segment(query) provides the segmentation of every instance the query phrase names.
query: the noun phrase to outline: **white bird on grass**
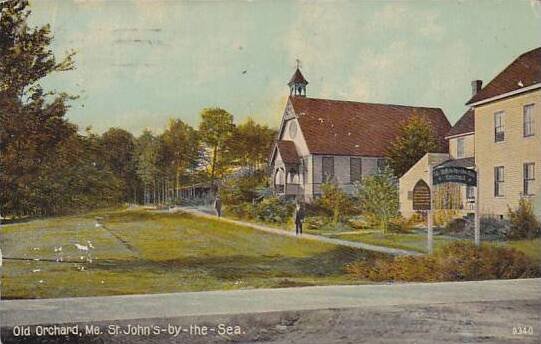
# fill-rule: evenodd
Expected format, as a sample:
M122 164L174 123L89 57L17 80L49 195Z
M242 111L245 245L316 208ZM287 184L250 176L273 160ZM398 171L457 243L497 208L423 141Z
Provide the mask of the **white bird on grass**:
M81 251L85 251L87 252L89 250L88 246L77 244L79 243L75 243L76 248Z

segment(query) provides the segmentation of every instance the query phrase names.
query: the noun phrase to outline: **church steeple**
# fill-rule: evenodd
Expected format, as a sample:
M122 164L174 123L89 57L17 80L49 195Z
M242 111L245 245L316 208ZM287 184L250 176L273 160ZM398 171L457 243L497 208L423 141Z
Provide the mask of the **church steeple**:
M302 74L300 70L300 62L301 61L297 60L297 65L295 73L294 73L289 82L288 85L290 88L290 96L297 96L306 97L306 86L308 83Z

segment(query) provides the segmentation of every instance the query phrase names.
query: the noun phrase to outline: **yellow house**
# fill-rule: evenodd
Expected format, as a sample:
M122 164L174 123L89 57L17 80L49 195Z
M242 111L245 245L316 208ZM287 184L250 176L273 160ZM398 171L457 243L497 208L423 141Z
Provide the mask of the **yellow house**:
M541 47L521 55L469 100L466 104L473 108L475 123L474 145L475 153L475 163L479 170L480 209L482 214L489 215L505 216L509 207L514 208L522 197L531 200L535 206L536 214L541 217L540 195L541 191Z
M520 56L485 86L481 88L482 83L479 79L472 82L472 98L466 103L471 107L446 135L449 145L449 154L440 154L428 153L400 178L400 210L403 216L408 217L414 213L413 204L413 190L418 183L430 184L429 169L439 167L463 167L478 170L479 205L481 215L505 217L509 208L515 208L522 197L533 202L537 216L541 217L541 48L537 48ZM462 216L475 211L477 191L475 187L460 186L461 202L459 209Z
M458 167L475 168L475 163L474 159L475 151L475 131L474 112L470 108L455 124L448 132L445 136L448 144L448 154L440 153L428 153L403 175L399 180L399 197L400 211L403 216L407 218L411 217L416 211L413 206L413 191L416 186L423 183L427 185L430 184L430 179L429 170L438 167ZM466 215L475 211L475 198L476 192L475 187L456 185L460 193L460 204L456 210L462 215ZM472 82L472 94L474 95L481 89L481 81L476 80Z

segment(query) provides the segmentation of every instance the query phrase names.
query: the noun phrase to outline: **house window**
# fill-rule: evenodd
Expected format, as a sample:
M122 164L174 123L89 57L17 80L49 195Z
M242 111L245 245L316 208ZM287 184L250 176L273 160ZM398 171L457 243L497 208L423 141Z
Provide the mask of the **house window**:
M503 166L499 166L494 168L494 195L495 197L499 197L504 196L504 168Z
M523 168L523 177L524 189L523 191L524 195L529 196L534 195L535 173L535 164L533 163L524 163Z
M475 188L473 186L467 185L466 188L466 196L467 200L474 200L475 198Z
M463 158L465 155L464 146L465 148L465 139L462 137L457 139L457 158Z
M380 174L385 170L386 162L384 158L378 158L377 161L377 174Z
M494 126L495 138L495 142L499 142L504 141L505 137L504 124L504 114L503 110L498 112L494 113Z
M360 158L352 158L354 157L350 158L350 177L351 183L360 182L362 178L362 159Z
M523 136L525 137L532 136L535 134L534 113L533 114L534 104L530 104L523 107Z
M322 179L324 183L327 182L331 181L334 176L334 157L323 157L322 160Z

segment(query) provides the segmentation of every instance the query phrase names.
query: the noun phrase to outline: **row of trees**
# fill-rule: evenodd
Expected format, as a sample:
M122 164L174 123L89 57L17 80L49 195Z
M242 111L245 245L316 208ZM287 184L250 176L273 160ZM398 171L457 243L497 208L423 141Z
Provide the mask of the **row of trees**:
M251 118L236 126L232 115L220 108L206 108L201 113L201 121L197 130L179 119L171 119L163 133L155 136L150 130L145 130L141 136L137 138L123 129L113 128L104 133L101 138L105 158L114 173L124 184L124 201L138 203L167 203L180 199L180 191L182 187L202 182L211 184L217 179L221 179L226 174L237 169L245 169L254 172L266 164L266 157L276 132L264 125L258 124Z
M250 119L236 126L232 115L221 108L210 108L202 110L199 128L194 128L178 119L171 119L163 133L157 135L147 130L138 137L122 129L112 128L100 135L88 130L82 132L66 119L70 101L77 97L66 94L45 91L39 82L51 73L68 71L74 69L74 52L69 52L60 60L56 59L50 48L53 37L49 26L30 27L27 20L31 13L28 0L0 1L0 191L1 213L2 217L53 215L128 202L163 203L177 198L181 186L197 182L212 182L233 169L243 167L254 171L264 165L275 131Z

